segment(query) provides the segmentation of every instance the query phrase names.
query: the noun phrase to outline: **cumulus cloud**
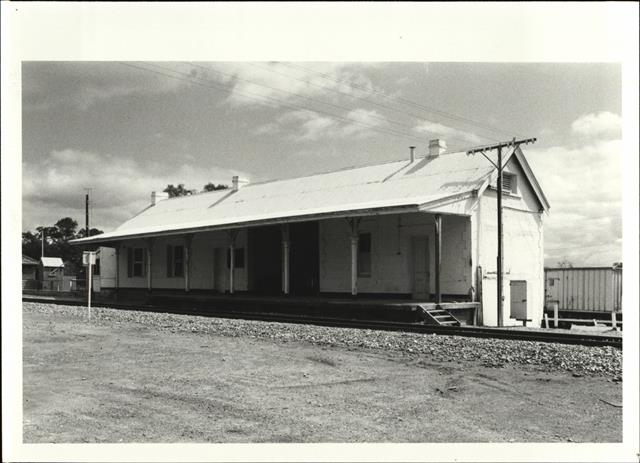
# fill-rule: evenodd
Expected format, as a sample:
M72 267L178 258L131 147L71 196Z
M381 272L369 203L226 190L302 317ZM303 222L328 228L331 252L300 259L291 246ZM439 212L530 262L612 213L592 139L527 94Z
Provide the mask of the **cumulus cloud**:
M621 126L621 116L607 111L602 112L583 115L572 123L571 129L574 134L586 137L602 137L615 138L620 136Z
M92 225L106 230L112 229L148 205L151 191L161 191L169 184L184 183L187 188L201 189L207 182L229 184L233 175L249 176L245 173L218 168L207 168L186 164L175 166L147 164L141 166L136 160L71 149L52 152L39 163L23 163L23 229L33 229L38 225L54 223L61 217L68 216L78 219L84 217L84 202L85 188L91 187Z
M376 111L358 108L341 115L339 119L328 117L311 110L290 111L278 117L276 121L263 125L254 130L253 134L283 134L289 139L295 141L315 141L323 139L353 137L362 138L373 135L376 129L387 125L387 119Z
M529 148L525 153L551 205L550 215L545 223L545 257L548 265L553 265L565 257L577 265L608 265L621 259L621 240L622 236L621 221L622 194L621 183L621 140L594 140L586 144L573 148L558 146L541 149Z
M373 67L376 63L295 63L275 62L237 63L222 62L218 63L194 63L188 72L200 81L208 80L229 87L229 95L226 100L229 105L242 107L259 103L275 107L291 105L307 105L310 97L317 100L321 97L323 101L336 101L353 96L362 96L373 90L381 92L363 72L365 68Z
M473 144L478 144L482 143L482 139L477 135L471 132L465 131L439 123L428 120L421 120L414 128L415 131L421 134L427 134L432 138L439 138L443 139L451 144L455 142L459 142Z

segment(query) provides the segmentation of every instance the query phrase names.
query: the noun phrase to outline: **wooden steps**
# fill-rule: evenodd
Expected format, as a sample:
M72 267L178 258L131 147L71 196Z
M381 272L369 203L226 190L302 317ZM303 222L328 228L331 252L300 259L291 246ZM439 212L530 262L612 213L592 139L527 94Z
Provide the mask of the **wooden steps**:
M418 306L422 311L424 318L424 322L431 325L450 326L459 326L461 325L460 321L453 316L449 311L443 309L437 305L433 307L429 307L424 305L419 304Z

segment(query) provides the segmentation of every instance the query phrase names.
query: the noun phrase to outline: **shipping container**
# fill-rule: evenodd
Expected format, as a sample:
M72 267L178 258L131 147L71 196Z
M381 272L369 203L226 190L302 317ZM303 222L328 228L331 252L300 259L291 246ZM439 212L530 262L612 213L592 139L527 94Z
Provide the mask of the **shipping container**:
M622 268L612 267L580 267L578 268L545 268L545 299L547 307L551 307L556 302L560 311L601 312L622 312Z

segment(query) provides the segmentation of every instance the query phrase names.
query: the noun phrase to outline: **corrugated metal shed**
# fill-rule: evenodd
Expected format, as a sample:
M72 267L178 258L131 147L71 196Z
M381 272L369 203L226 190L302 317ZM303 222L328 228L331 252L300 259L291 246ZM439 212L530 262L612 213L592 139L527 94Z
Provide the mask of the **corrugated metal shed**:
M57 257L42 257L41 260L40 260L44 267L53 267L55 268L64 267L64 264L61 258Z
M434 157L418 158L414 161L397 161L289 179L249 184L236 191L223 190L164 200L146 209L111 232L75 241L75 243L104 242L115 239L190 230L223 228L232 225L265 223L269 221L307 218L319 218L357 212L397 208L432 211L438 211L447 204L445 212L468 215L467 207L459 207L452 211L451 204L462 201L485 186L495 168L480 155L472 156L462 152L445 154Z

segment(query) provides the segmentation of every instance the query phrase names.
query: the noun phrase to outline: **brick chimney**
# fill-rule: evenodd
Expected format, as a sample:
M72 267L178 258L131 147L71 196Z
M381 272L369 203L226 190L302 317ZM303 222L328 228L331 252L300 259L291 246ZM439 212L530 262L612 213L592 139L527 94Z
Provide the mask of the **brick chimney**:
M446 151L447 145L446 147L446 142L443 140L438 139L434 139L429 141L429 155L433 157L438 156Z
M169 197L168 193L152 191L151 194L151 206L155 205L160 201L168 199Z
M233 191L237 191L243 186L249 183L249 180L245 178L241 178L238 176L233 176L232 179L232 189Z

